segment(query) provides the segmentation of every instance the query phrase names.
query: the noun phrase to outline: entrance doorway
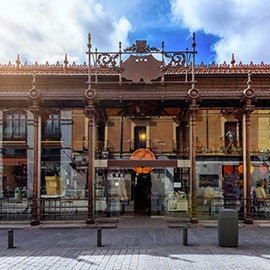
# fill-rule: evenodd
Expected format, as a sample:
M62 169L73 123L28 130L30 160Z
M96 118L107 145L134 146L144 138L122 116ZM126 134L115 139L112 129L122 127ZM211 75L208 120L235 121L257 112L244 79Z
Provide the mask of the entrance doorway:
M134 210L135 214L142 215L151 215L151 185L152 187L151 178L151 174L139 174L137 177L137 183L135 187L134 206Z

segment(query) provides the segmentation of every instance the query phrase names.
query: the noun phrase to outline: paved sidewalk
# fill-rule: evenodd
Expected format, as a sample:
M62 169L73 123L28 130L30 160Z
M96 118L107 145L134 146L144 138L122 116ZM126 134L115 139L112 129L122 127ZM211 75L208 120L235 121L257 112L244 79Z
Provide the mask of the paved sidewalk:
M21 227L13 230L15 248L8 248L8 230L3 228L0 232L0 269L107 269L174 269L259 269L269 269L270 261L270 227L267 223L260 226L239 226L239 244L237 248L222 247L218 246L218 232L216 223L191 226L188 230L188 245L183 245L183 231L182 227L188 225L184 223L178 223L174 220L167 221L163 218L155 218L145 217L143 218L120 218L117 224L107 224L103 223L99 225L110 229L102 229L102 247L97 247L97 230L92 226L82 228L82 224L77 224L77 227L65 224L61 226L53 224L34 227Z

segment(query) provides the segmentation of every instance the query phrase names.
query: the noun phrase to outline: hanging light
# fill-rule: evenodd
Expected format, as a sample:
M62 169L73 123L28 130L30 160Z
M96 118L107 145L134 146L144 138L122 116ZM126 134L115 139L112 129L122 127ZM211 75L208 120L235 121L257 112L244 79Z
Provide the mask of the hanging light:
M139 133L139 138L140 142L145 142L146 140L146 134L144 130L140 130Z

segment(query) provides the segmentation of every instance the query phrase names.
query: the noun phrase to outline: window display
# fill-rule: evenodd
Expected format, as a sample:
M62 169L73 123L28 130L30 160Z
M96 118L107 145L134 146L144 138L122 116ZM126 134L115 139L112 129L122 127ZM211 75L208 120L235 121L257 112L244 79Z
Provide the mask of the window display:
M183 211L187 212L188 210L188 202L186 193L182 192L178 192L174 194L169 194L168 197L168 211Z

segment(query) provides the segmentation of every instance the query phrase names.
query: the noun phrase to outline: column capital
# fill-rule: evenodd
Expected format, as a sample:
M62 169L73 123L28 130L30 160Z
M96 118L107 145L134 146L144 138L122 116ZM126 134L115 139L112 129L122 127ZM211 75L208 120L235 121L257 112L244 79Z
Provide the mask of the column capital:
M198 106L197 101L194 97L191 101L190 105L189 106L189 113L197 113L199 110L199 104Z
M246 101L246 105L244 106L243 107L243 113L250 114L255 110L255 105L252 105L251 103L251 99L249 99Z
M89 105L85 106L84 111L84 113L89 119L92 118L96 115L96 110L92 100L89 100L88 104Z
M33 100L32 104L29 106L29 111L33 113L35 117L36 116L37 116L41 114L41 110L38 100Z

